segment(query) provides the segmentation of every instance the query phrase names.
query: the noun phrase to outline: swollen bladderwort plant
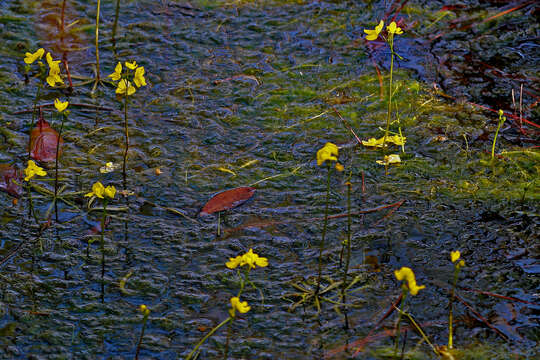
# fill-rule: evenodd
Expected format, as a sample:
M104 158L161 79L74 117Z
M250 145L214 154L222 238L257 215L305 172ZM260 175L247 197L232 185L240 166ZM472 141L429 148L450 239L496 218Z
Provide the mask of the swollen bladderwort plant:
M249 280L249 272L257 267L264 267L268 266L268 262L267 258L261 257L250 249L247 253L238 256L234 258L230 258L226 265L227 268L232 269L241 268L237 271L240 278L240 288L236 296L230 298L231 307L229 310L229 317L216 326L198 342L192 351L187 355L186 360L194 359L197 354L199 349L205 342L209 338L219 329L229 323L229 330L227 334L226 354L228 352L228 346L231 334L230 329L230 324L237 316L236 312L243 313L247 313L251 308L246 301L241 301L240 297L244 291L246 284L250 284L252 287L256 288L254 284ZM240 276L240 269L244 269L243 276Z
M126 184L126 166L130 142L128 126L128 98L136 92L136 89L147 85L144 75L145 74L145 70L143 66L138 66L135 61L131 62L126 61L125 64L127 70L123 72L123 67L120 61L118 62L113 73L108 76L114 81L118 81L117 86L116 93L119 99L123 100L124 110L124 124L125 146L123 158L123 181L124 191L127 187ZM131 79L135 85L134 87L129 79Z
M448 345L448 349L452 349L453 345L453 304L455 295L455 291L460 270L465 264L464 260L459 260L461 255L460 251L451 251L451 260L454 265L454 269L453 280L450 299L449 302L449 320L448 324L449 328Z
M394 56L397 56L401 58L394 50L394 35L403 33L402 29L393 21L386 28L387 32L387 36L385 37L381 35L386 42L389 46L391 54L390 74L389 79L388 100L388 104L386 124L385 134L383 140L383 148L386 144L388 137L391 119L392 102L393 90L393 78L394 60ZM365 40L371 41L376 40L382 32L384 26L384 22L382 19L379 24L372 30L364 29L364 31L367 35Z
M85 193L85 197L91 197L92 199L96 197L102 199L103 208L101 222L101 234L100 238L101 258L102 269L101 274L101 302L104 303L104 285L105 263L104 236L106 223L107 209L108 199L114 199L116 192L115 187L111 185L104 187L102 183L98 181L92 185L92 191L86 194Z

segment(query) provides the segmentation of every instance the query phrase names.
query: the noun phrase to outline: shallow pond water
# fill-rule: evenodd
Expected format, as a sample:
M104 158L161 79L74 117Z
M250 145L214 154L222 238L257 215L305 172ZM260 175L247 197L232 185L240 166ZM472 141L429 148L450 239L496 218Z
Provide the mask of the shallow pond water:
M101 212L83 196L96 180L122 188L121 170L102 175L98 170L107 162L122 163L124 109L108 82L91 94L92 84L73 86L73 93L49 88L41 93L40 104L50 104L56 98L71 101L70 114L63 133L65 144L58 171L66 192L81 192L68 203L59 202L59 222L52 220L41 231L28 216L28 201L24 195L16 204L6 193L0 193L0 324L1 358L133 358L142 326L139 305L146 304L151 310L139 358L184 359L203 336L228 316L229 299L238 292L239 279L224 263L250 249L267 258L270 266L253 270L249 276L258 290L248 288L242 298L250 303L251 311L234 320L228 354L230 359L314 359L333 353L335 358L350 358L355 350L342 347L368 338L360 358L385 358L393 355L393 338L383 331L394 329L395 314L370 333L401 292L392 271L409 265L425 288L406 305L436 345L447 343L448 289L453 273L449 252L458 248L467 264L461 273L459 294L477 313L462 303L455 303L455 345L461 358L535 358L539 343L539 197L538 126L538 10L532 2L502 16L486 20L512 7L493 2L468 1L467 6L444 10L442 1L403 1L393 5L380 1L141 1L121 1L116 39L111 41L116 1L101 1L100 64L102 77L112 73L117 61L133 60L145 67L148 86L138 89L129 102L130 147L127 178L128 200L120 196L109 205L110 220L105 237L105 290L102 304L101 257L98 230ZM62 1L7 0L0 3L0 54L0 163L25 167L32 106L36 93L36 79L25 82L23 54L43 46L59 59L65 50L74 85L95 74L95 1L66 1L66 35L61 39L57 27ZM358 279L347 299L356 306L347 312L351 328L345 331L343 310L325 302L318 317L313 307L291 307L296 300L294 284L313 281L316 275L326 196L326 169L317 166L314 153L328 141L338 144L345 171L331 177L330 215L347 213L347 180L352 184L352 249L350 278ZM390 54L384 43L363 41L363 28L373 28L381 17L398 12L406 33L396 39L395 48L402 57L394 71L395 111L407 141L400 165L387 168L376 163L383 151L361 147L333 109L337 110L360 138L381 137L388 107L380 87L376 67L387 83ZM221 214L221 236L216 235L217 216L198 217L199 210L214 193L239 186L255 186L255 196L241 207ZM324 276L340 280L339 253L347 232L347 217L337 217L329 221ZM202 346L200 359L223 359L228 330L222 329ZM406 358L437 358L414 331L407 331ZM512 117L502 128L497 145L497 159L489 161L499 107ZM43 225L52 199L34 191L35 206ZM60 124L49 107L44 116L55 128ZM473 289L520 299L501 298L464 289ZM51 190L50 177L35 182ZM519 120L520 85L524 122Z

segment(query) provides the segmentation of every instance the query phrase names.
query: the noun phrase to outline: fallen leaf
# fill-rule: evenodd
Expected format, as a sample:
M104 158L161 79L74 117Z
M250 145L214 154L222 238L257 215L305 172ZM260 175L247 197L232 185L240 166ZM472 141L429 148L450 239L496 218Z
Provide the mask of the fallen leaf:
M251 187L239 187L233 189L227 190L219 193L213 196L204 206L199 214L201 216L208 215L217 212L234 208L244 203L253 196L255 192L255 188Z
M22 195L22 188L20 184L22 183L22 175L20 171L12 166L7 164L0 164L0 189L17 198Z
M41 162L51 162L55 161L56 157L57 142L59 141L58 155L60 155L63 143L63 139L59 135L49 124L41 115L36 125L32 130L30 136L30 156L34 159Z

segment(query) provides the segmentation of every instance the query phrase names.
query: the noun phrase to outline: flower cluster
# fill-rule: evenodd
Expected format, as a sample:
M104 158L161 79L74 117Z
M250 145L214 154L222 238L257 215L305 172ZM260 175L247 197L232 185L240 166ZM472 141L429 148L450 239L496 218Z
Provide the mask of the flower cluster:
M255 253L252 252L254 251L250 248L248 252L243 255L240 255L234 258L230 258L230 261L227 262L226 265L229 269L233 269L240 266L248 265L248 268L251 269L255 268L257 266L261 267L265 267L269 264L267 258L261 257Z
M46 60L49 67L49 72L46 78L46 82L52 87L56 86L56 84L64 84L64 83L60 75L60 69L59 64L62 60L53 60L51 53L47 52L46 56ZM26 52L25 55L24 62L29 65L33 63L37 60L41 60L46 51L42 47L33 53ZM38 62L41 64L41 61Z
M402 285L413 295L417 295L419 290L426 288L424 285L420 286L417 285L414 273L409 267L403 267L399 270L395 270L394 273L397 280L400 281L405 280L407 284Z
M31 179L36 175L42 176L46 176L47 174L44 170L44 169L36 165L36 163L32 160L28 160L28 165L26 169L24 170L25 174L26 175L24 179L25 181L29 181Z
M116 190L114 186L110 185L106 187L105 188L101 182L96 182L92 187L92 192L85 194L85 197L88 197L95 196L99 198L104 199L104 195L112 199L114 199L116 192Z
M150 309L148 309L148 308L145 304L141 304L143 305L140 305L139 310L145 317L149 315L150 313Z
M366 146L367 147L383 147L384 141L384 136L378 139L374 138L371 138L367 140L362 140L362 145ZM386 143L392 143L396 145L400 146L404 145L406 141L406 137L403 137L399 135L395 135L391 136L387 136L386 139Z
M464 260L460 260L458 263L458 261L460 258L461 254L459 250L455 250L457 251L452 251L450 255L451 261L453 263L455 263L456 268L460 268L464 266L465 266L465 264Z
M382 19L379 24L372 30L368 29L364 29L364 31L367 35L365 40L372 41L373 41L377 39L382 31L384 26L384 22ZM402 34L403 32L401 28L397 26L397 25L393 20L387 28L386 28L388 33L392 36L395 34Z
M129 96L135 93L136 89L147 85L144 77L145 71L144 66L138 66L135 61L131 62L126 61L125 65L127 69L133 71L134 69L134 74L132 80L136 87L135 88L127 78L127 74L123 74L123 69L121 61L116 65L114 73L113 73L108 76L114 81L119 81L117 85L116 94L126 94Z

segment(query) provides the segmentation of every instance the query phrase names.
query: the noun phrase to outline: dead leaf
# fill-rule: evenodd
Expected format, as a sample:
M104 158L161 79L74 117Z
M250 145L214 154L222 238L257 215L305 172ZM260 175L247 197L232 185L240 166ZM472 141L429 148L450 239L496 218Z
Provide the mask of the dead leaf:
M227 190L219 193L213 196L204 206L199 214L201 216L208 215L217 212L234 208L243 204L253 196L255 192L255 188L251 187L239 187L233 189Z
M60 155L63 143L63 139L59 135L54 129L50 127L49 123L41 116L30 135L30 156L34 159L41 162L51 162L55 161L56 157L57 142L59 141L58 155Z

